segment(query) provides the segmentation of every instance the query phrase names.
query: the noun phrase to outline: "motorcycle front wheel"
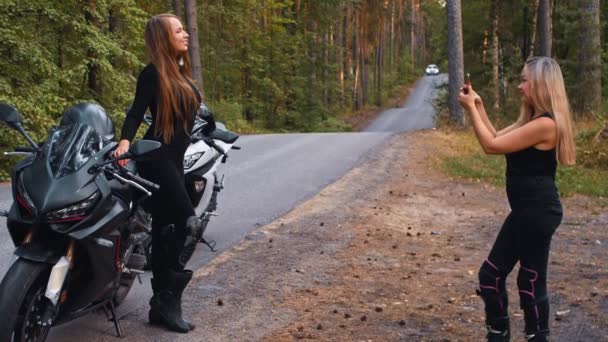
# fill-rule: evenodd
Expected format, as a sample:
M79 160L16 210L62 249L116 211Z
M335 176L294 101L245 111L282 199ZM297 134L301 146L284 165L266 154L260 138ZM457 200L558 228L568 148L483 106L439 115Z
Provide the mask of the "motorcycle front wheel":
M45 296L45 292L52 265L23 259L17 259L8 271L0 284L0 334L0 341L7 341L16 342L27 341L38 342L45 341L52 326L40 324L39 319L50 302Z

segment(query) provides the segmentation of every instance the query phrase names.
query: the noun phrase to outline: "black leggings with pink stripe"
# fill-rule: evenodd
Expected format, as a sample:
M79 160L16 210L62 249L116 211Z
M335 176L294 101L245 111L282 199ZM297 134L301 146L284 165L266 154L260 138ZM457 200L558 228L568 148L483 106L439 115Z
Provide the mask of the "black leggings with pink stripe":
M506 278L519 260L520 265L517 281L520 299L520 305L524 312L526 334L549 334L549 302L546 283L549 253L552 236L562 219L562 208L553 178L549 177L527 177L523 179L507 181L507 193L512 210L506 219L498 235L487 260L483 263L479 272L480 294L485 301L486 323L491 325L508 317L508 301L506 289Z

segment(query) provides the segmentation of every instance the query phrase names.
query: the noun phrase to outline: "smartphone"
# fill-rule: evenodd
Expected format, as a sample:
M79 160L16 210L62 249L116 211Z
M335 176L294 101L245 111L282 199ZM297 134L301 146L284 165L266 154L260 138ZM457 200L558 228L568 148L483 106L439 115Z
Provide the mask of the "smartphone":
M471 86L470 73L466 73L465 78L465 84L464 93L468 95L469 89Z

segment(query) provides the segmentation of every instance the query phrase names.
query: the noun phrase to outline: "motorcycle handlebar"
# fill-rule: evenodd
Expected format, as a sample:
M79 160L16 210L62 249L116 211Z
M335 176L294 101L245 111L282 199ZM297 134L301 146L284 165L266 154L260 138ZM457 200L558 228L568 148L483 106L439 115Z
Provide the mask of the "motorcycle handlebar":
M128 172L129 178L130 178L134 181L154 190L157 191L160 189L160 186L157 184L149 181L134 174L130 172Z
M216 144L214 140L210 138L206 138L205 140L204 138L205 143L206 143L210 146L217 150L220 154L225 155L226 155L226 153L221 147Z
M113 177L117 179L123 183L126 183L140 190L146 194L147 196L151 196L152 195L150 191L148 191L145 187L140 184L135 182L135 181L128 179L127 179L123 177L117 173L113 173Z
M126 175L132 180L143 185L156 191L160 189L160 186L157 184L149 181L143 178L138 176L128 169L126 167L120 166L120 168L123 172Z
M123 178L123 176L126 176L130 182L143 187L144 186L153 190L156 191L160 189L160 186L157 184L149 181L136 175L125 167L121 166L117 164L110 164L105 167L107 171L108 171L112 174L119 179L126 181L127 179Z

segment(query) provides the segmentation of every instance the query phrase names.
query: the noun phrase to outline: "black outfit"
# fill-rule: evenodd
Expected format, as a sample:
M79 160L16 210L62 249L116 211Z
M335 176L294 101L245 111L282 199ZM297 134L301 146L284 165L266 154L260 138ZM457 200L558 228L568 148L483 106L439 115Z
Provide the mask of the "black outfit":
M132 140L143 119L145 111L149 108L153 118L152 122L143 139L155 140L162 143L162 147L152 160L138 163L138 172L144 178L159 185L160 189L146 201L147 210L152 214L152 263L153 277L152 284L154 295L151 302L150 322L169 322L165 324L173 330L185 332L191 328L187 329L181 319L181 298L181 293L192 276L192 272L183 269L191 254L184 259L183 254L187 238L192 227L192 218L196 219L194 210L185 186L183 168L183 158L190 141L190 134L196 113L188 113L191 118L187 123L187 130L182 123L176 122L171 140L166 144L160 136L156 136L155 131L159 93L159 85L158 72L153 64L149 64L143 69L138 78L134 102L127 115L121 134L121 139ZM168 318L163 321L164 314L169 311L180 320ZM190 84L200 104L201 97L194 85Z
M559 196L555 183L555 174L557 165L555 148L550 150L539 150L534 147L529 148L506 155L507 168L506 175L506 190L511 210L502 227L487 260L483 263L479 272L480 287L479 292L485 303L486 319L489 340L508 341L509 336L508 301L505 283L508 275L519 260L520 266L517 282L520 298L520 307L524 310L525 334L530 341L546 341L549 331L549 302L546 283L549 252L552 235L561 222L563 213ZM539 116L553 118L550 114L546 113Z

